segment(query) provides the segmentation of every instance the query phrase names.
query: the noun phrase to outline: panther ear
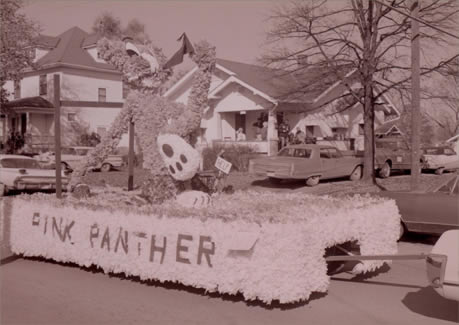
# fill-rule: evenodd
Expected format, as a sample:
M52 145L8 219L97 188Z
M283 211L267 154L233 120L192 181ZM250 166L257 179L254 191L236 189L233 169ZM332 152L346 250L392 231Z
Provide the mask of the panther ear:
M123 40L125 42L125 46L127 54L130 56L136 55L140 56L140 53L136 46L131 42L132 39L128 37L123 38Z

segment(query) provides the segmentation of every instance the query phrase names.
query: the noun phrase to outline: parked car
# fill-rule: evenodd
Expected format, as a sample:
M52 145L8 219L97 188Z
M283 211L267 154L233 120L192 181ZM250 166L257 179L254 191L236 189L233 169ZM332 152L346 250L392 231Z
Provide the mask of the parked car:
M404 138L400 137L392 137L388 138L375 139L375 167L378 171L378 175L382 178L388 178L393 170L411 170L411 151L410 147Z
M427 147L422 149L422 153L423 169L436 171L434 173L439 175L446 171L451 171L459 169L459 156L452 148L445 146L441 146L437 147Z
M459 183L458 185L459 176L456 174L447 179L439 186L434 187L424 192L381 192L374 194L390 198L395 200L401 215L400 238L406 232L426 233L427 234L440 235L448 230L455 229L459 229Z
M82 165L86 156L90 150L94 149L93 147L75 146L73 147L63 147L61 150L61 167L64 169L68 169L73 170L77 168ZM94 168L99 170L103 172L107 172L116 168L121 168L124 164L123 159L121 155L109 155L104 161ZM54 164L55 161L54 152L50 152L35 157L40 163L45 165Z
M54 170L47 169L43 169L35 159L29 157L18 155L0 155L0 197L3 196L10 191L29 191L52 190L56 189L56 176ZM62 175L62 182L63 188L65 188L69 180L64 172Z
M459 301L459 230L451 230L444 233L435 244L431 252L426 259L427 271L427 275L429 282L436 292L445 298L453 300Z
M277 156L259 158L250 160L249 165L249 172L254 174L267 176L271 182L277 183L284 179L305 179L308 186L313 186L318 184L320 179L328 179L344 177L348 176L352 180L357 180L361 178L363 169L363 161L361 157L351 156L346 156L339 150L332 146L312 144L288 145L280 151Z

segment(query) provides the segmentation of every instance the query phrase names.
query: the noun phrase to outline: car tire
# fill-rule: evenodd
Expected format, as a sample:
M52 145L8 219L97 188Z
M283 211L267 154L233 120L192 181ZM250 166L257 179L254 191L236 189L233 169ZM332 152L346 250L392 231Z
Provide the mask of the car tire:
M442 167L437 169L436 168L435 173L436 175L440 175L444 173L445 170L446 169Z
M0 197L4 197L2 196L6 195L7 191L6 185L5 185L2 183L0 183Z
M61 162L61 170L65 171L65 170L69 169L68 165L64 162Z
M357 181L361 179L362 177L362 166L357 166L353 171L350 176L350 180L353 181Z
M391 168L388 162L385 162L383 166L379 171L379 173L378 173L381 178L387 178L389 177L391 172Z
M398 240L399 242L405 233L406 231L406 228L403 222L401 220L399 228L399 235Z
M306 185L312 187L312 186L316 186L318 184L320 180L320 176L313 176L306 179Z
M100 171L103 172L109 172L112 168L112 167L109 163L105 163L100 167Z
M270 177L268 178L270 183L274 185L277 185L281 183L281 179L272 177Z

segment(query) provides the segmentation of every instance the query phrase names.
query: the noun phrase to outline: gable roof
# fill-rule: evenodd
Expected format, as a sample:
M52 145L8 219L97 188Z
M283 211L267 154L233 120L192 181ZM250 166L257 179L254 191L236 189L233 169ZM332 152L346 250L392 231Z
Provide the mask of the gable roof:
M232 61L218 58L216 64L234 73L233 76L243 82L264 93L277 101L285 103L311 103L322 93L336 82L336 79L330 76L330 70L323 67L318 67L312 66L299 73L278 69L274 69L256 65Z
M248 84L280 102L289 103L312 103L318 96L335 83L335 79L330 77L330 70L323 67L310 67L305 69L301 73L269 68L261 66L222 59L217 59L217 64L234 73L234 76L243 82Z
M52 47L52 50L37 61L36 63L39 68L44 68L50 65L70 65L83 67L87 68L108 70L113 71L117 71L115 67L106 63L96 62L87 51L83 48L83 44L87 44L94 41L94 34L90 35L78 27L74 27L59 35L54 38L50 37L42 36L41 40Z

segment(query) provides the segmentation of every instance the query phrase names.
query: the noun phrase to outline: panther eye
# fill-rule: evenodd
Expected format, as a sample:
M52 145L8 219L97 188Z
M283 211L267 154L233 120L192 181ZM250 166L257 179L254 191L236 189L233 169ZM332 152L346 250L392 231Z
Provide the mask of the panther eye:
M172 157L174 154L173 148L168 144L163 144L162 149L165 155L169 157Z

